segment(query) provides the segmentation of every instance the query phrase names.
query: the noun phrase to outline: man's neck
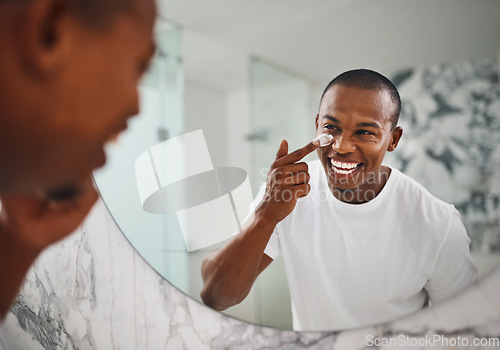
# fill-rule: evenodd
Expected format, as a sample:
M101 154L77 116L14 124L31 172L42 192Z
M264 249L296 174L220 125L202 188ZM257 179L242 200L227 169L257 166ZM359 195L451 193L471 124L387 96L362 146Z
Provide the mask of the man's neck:
M353 189L342 189L331 187L332 194L339 200L346 203L351 204L361 204L366 203L372 200L381 192L385 185L391 173L391 168L384 166L380 167L380 171L371 178L361 185Z

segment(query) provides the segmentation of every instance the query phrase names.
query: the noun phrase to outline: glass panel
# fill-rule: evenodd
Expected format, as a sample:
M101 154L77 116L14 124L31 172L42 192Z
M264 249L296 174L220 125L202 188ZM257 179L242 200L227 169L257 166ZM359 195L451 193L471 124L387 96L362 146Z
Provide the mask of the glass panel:
M251 101L253 133L248 137L252 143L252 188L257 191L265 180L267 170L274 160L282 139L287 139L290 152L305 145L314 137L314 121L315 115L310 114L310 84L304 79L274 64L269 63L259 58L253 57L251 61Z
M250 60L251 86L252 133L249 138L252 144L252 187L255 194L263 184L269 167L274 160L279 146L282 139L287 139L290 152L307 144L314 136L314 116L310 112L310 85L308 81L276 65L255 57ZM291 303L282 260L278 257L259 277L254 288L258 291L254 297L256 322L264 325L292 329Z
M156 215L148 213L142 209L137 189L135 174L135 161L144 152L164 140L182 134L184 129L183 112L183 76L181 52L182 32L180 28L164 20L158 19L155 31L157 50L149 70L142 80L139 89L141 104L141 112L139 117L132 119L127 130L120 138L118 142L107 149L108 161L105 167L94 173L95 178L102 196L113 217L127 238L135 248L158 272L181 290L187 293L189 288L189 263L178 221L175 214Z

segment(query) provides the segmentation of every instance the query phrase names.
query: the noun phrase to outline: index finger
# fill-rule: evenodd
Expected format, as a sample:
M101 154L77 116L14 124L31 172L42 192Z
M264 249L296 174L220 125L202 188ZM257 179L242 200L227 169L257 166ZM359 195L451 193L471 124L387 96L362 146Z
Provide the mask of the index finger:
M280 158L274 163L279 166L289 164L295 163L303 158L318 148L318 145L316 145L312 142L309 143L303 147L296 150Z

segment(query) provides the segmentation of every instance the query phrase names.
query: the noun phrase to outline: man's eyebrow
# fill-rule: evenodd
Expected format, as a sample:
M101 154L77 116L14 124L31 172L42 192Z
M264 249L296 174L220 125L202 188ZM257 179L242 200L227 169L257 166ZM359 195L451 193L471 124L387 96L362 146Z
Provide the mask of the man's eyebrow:
M328 119L333 122L339 124L340 124L340 121L336 118L329 115L323 115L322 119L323 118L324 118Z
M379 123L375 122L364 122L356 124L358 125L356 126L360 127L372 127L376 128L381 129L381 127Z
M380 124L376 122L362 122L357 124L358 127L371 127L375 128L380 129L382 128ZM334 123L339 124L340 124L340 121L336 118L332 116L328 115L323 115L323 119L324 118L328 119Z

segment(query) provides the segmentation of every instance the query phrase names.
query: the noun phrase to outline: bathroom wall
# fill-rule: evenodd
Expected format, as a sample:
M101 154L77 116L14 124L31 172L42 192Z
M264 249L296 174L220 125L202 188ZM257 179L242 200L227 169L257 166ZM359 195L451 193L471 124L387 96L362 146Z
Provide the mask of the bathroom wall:
M396 151L386 157L387 162L416 179L436 196L455 205L460 212L472 241L471 248L481 273L486 273L500 263L500 98L499 67L497 57L449 63L428 65L395 72L391 78L398 88L402 99L402 108L400 123L404 130L403 137Z
M226 166L228 161L228 136L227 95L225 91L212 87L204 86L196 82L186 81L184 88L184 110L185 132L202 129L207 143L214 166Z

